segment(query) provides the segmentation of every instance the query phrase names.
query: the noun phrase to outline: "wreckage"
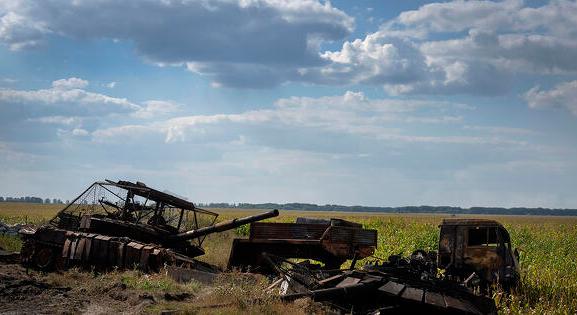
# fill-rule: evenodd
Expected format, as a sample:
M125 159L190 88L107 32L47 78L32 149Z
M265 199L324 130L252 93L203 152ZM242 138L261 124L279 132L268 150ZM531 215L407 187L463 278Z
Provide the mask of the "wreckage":
M196 207L193 203L169 193L151 188L140 182L134 183L126 181L107 181L94 183L56 215L49 223L35 230L23 230L20 235L24 241L21 252L21 260L24 265L43 270L65 269L71 266L89 266L103 269L120 268L139 268L145 271L158 271L165 265L183 268L190 268L202 271L215 272L217 268L193 258L205 254L202 244L207 235L235 228L245 224L277 216L277 210L257 215L235 219L215 224L218 214Z
M339 219L332 219L328 220L307 218L297 218L296 223L283 223L255 222L250 224L249 239L234 239L228 264L229 268L238 268L246 270L251 266L253 271L263 272L270 271L269 265L263 259L261 253L267 253L285 258L302 259L312 259L323 263L325 269L338 269L346 260L352 260L354 265L356 261L373 255L377 245L377 230L363 229L361 224Z
M408 258L393 254L384 262L375 261L367 264L360 270L354 268L357 259L370 258L376 247L376 231L363 229L359 224L336 219L326 220L298 218L296 223L252 223L249 239L235 239L228 265L272 275L279 277L269 289L279 288L282 299L288 301L303 297L308 297L345 313L374 313L481 314L496 314L495 302L487 295L495 285L508 291L519 283L518 251L512 249L509 235L506 229L496 221L476 219L445 219L440 226L438 253L417 250ZM325 263L323 265L304 261L293 263L290 258L311 259ZM346 259L353 259L349 270L338 269Z
M440 231L438 251L438 267L445 270L446 276L456 281L478 281L480 287L485 289L493 284L497 284L507 291L517 285L519 281L519 254L517 250L512 248L509 233L501 224L493 220L481 219L445 219L440 226Z
M48 224L36 229L24 229L19 232L24 240L20 257L24 265L43 270L65 269L72 266L88 266L99 269L126 268L138 268L147 272L157 272L164 268L178 271L170 275L181 280L187 280L186 270L194 270L206 274L213 274L220 271L216 267L195 259L205 253L202 245L207 235L250 224L249 239L234 239L228 264L228 268L265 274L273 280L269 290L278 294L283 301L290 301L304 297L320 302L339 312L360 314L411 313L446 314L496 314L495 302L485 294L494 283L508 290L519 282L518 252L512 249L509 234L503 226L493 220L463 219L445 219L440 226L438 253L417 250L409 258L394 254L386 260L366 262L372 258L377 246L377 231L363 228L360 224L339 219L322 219L300 218L294 223L263 223L258 221L277 216L277 210L257 215L216 223L217 213L199 208L183 198L151 188L140 182L108 181L93 184L55 216ZM354 269L359 259L364 259L365 265L360 269ZM340 269L347 260L352 261L348 270Z

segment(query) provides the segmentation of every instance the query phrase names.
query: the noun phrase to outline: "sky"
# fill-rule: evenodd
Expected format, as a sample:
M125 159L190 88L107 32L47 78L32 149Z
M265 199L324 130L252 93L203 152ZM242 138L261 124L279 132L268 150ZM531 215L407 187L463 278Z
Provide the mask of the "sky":
M0 196L35 196L72 199L95 180L137 180L198 202L287 202L379 206L431 205L577 208L577 1L465 1L443 2L408 1L160 0L0 0Z

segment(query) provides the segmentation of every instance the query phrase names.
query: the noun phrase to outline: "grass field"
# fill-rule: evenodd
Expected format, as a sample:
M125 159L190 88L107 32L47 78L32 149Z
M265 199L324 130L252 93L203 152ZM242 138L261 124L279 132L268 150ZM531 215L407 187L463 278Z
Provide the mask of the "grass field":
M576 258L577 248L577 218L573 217L489 216L503 223L510 233L514 246L520 249L520 261L522 268L522 285L518 292L509 296L498 293L494 295L501 314L577 314L577 262ZM329 217L337 217L362 223L364 227L378 230L379 239L376 257L386 258L392 254L402 253L408 255L415 249L435 250L438 242L438 224L442 221L443 215L404 215L365 213L321 212L285 211L271 221L289 222L300 216ZM42 223L50 219L61 206L0 203L0 219L11 223L22 222ZM224 266L229 253L232 238L247 233L246 228L240 228L236 230L210 236L205 243L206 254L202 259L213 264ZM263 212L245 210L212 209L221 214L221 220ZM0 246L17 247L18 243L11 239L0 237Z

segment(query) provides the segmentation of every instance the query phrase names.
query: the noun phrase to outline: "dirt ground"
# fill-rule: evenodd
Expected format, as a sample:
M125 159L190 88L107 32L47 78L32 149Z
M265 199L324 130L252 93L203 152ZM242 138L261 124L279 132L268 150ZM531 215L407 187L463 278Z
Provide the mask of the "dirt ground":
M141 313L146 306L154 303L155 297L151 295L138 293L132 290L127 290L125 285L121 283L112 283L97 290L87 288L88 284L83 279L67 280L76 286L63 285L54 280L57 275L51 274L43 274L36 272L29 272L19 264L0 263L0 314L76 314L80 313L91 314L99 314L122 313L130 314Z

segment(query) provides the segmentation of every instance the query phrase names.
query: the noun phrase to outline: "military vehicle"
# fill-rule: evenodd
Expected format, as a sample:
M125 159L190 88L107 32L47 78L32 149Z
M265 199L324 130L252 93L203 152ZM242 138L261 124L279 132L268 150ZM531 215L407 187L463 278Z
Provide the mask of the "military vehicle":
M357 259L362 259L373 255L377 244L377 230L363 229L361 224L339 219L297 218L296 223L281 223L255 222L250 224L249 239L234 239L229 259L229 268L236 268L245 269L252 267L251 271L270 272L269 265L263 258L262 253L285 258L304 259L312 259L324 263L324 269L338 269L347 260L353 260L353 267Z
M492 284L498 284L507 290L517 285L519 281L519 254L517 249L513 249L508 231L497 221L484 219L445 219L440 226L440 233L438 251L438 267L446 270L444 275L457 281L469 281L478 277L480 287L486 287Z
M202 244L208 234L219 232L278 215L277 210L257 215L232 220L215 224L218 214L214 212L198 208L191 202L168 192L164 192L151 188L140 182L118 181L107 181L94 183L61 211L47 224L35 230L22 230L21 235L24 241L21 252L21 260L24 265L43 270L64 269L70 266L90 266L103 269L136 267L148 271L157 271L165 265L195 269L203 271L216 271L216 268L193 258L205 254Z

